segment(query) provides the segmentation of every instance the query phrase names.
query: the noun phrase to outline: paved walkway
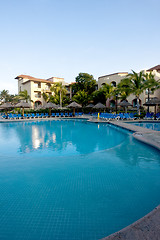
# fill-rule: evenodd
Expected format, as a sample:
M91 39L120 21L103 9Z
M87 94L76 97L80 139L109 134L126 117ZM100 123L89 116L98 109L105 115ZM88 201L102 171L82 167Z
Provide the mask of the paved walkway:
M125 228L120 231L109 236L103 239L104 240L160 240L160 206L159 206L156 208L151 212L139 220Z

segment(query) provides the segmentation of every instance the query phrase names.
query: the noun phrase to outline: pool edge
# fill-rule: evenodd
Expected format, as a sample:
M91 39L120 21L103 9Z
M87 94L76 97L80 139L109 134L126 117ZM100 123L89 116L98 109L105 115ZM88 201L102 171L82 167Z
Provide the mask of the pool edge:
M160 205L159 205L146 215L135 222L119 231L108 236L100 240L119 240L117 239L126 240L152 240L150 239L158 240L160 235Z

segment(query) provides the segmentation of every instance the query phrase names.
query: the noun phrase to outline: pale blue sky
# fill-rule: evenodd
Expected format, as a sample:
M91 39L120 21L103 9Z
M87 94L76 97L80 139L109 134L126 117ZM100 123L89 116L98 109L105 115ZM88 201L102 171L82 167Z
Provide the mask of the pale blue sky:
M160 50L160 29L159 31L160 21L159 14L160 4L160 0L80 0L82 1L71 0L0 0L0 28L1 32L0 43L0 67L1 71L0 78L0 90L7 89L12 93L17 93L17 82L14 78L20 74L25 74L41 78L48 78L53 76L64 77L66 82L73 82L79 72L86 72L93 75L97 80L99 76L121 71L126 71L146 69L159 64Z

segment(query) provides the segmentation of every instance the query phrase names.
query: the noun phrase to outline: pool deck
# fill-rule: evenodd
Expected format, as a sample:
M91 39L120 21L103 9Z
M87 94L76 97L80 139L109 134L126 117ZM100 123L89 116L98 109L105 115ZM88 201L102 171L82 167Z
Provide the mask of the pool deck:
M159 206L145 216L140 219L132 224L121 230L107 237L103 238L103 240L120 240L118 239L125 240L160 240L160 204ZM129 121L122 120L118 121L114 120L110 121L107 121L103 119L99 119L92 117L85 116L81 117L78 117L78 119L88 119L89 122L100 123L106 123L114 125L128 130L132 132L134 138L159 150L160 150L160 132L130 124L128 123L133 122L133 121ZM67 118L54 118L32 119L15 119L17 120L0 119L0 122L11 122L34 121L38 121L55 120L72 119L74 118L70 118L66 117ZM140 122L139 119L138 121L134 121L134 122ZM151 121L154 122L160 122L160 121ZM77 119L77 116L76 118L73 119Z
M105 240L147 240L159 240L160 238L160 206L159 206L156 208L151 212L142 218L132 224L121 230L105 238L102 239Z

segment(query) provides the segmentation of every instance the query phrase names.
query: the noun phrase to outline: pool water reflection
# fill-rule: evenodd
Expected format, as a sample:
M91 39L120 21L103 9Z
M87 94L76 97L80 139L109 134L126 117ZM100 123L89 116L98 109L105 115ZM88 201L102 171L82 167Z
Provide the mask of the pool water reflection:
M48 121L34 122L4 123L0 124L0 239L7 240L47 240L80 240L84 239L91 240L97 240L123 228L146 214L160 203L160 162L159 151L155 150L147 145L142 144L135 140L130 133L119 128L114 127L109 124L100 124L90 123L83 121Z
M117 130L112 127L108 126L108 127L101 125L101 126L94 124L89 124L85 121L78 121L67 120L63 121L47 121L44 123L43 121L35 122L25 122L0 124L0 136L1 154L7 155L11 154L21 154L30 153L39 156L45 155L46 156L50 155L54 156L59 155L67 155L84 154L102 150L110 148L115 146L121 143L125 138L125 134L117 132ZM6 142L6 136L10 136L9 137Z

